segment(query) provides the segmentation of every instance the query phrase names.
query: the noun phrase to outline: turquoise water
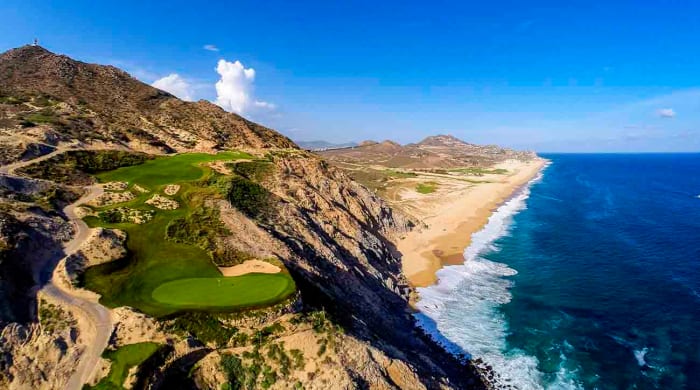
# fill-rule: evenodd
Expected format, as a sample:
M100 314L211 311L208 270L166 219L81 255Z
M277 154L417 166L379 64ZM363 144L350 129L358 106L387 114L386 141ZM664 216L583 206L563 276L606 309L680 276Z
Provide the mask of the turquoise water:
M489 364L494 369L500 385L509 384L518 388L655 389L700 388L700 174L700 154L643 154L637 155L546 155L552 162L541 177L500 208L481 232L475 234L472 246L465 251L466 265L446 268L439 272L440 284L421 291L419 319L451 348L463 350Z

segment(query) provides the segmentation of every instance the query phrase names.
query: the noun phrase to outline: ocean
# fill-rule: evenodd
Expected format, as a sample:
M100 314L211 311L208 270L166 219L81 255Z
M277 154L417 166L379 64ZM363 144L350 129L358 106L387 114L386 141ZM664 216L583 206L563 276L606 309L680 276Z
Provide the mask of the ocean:
M503 205L492 216L482 231L474 234L471 246L465 250L465 264L441 269L439 284L420 290L418 321L450 350L465 352L491 366L500 385L524 389L700 389L700 154L563 154L543 156L552 162L540 175Z

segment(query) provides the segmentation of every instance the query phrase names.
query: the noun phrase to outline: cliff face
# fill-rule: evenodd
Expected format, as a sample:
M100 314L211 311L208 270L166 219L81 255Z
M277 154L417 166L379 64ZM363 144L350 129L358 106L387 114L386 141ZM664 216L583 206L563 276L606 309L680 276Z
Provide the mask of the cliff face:
M353 181L340 171L313 155L300 154L274 160L276 168L274 178L263 182L269 190L279 198L277 223L264 225L275 238L285 244L291 254L284 261L301 282L304 299L315 300L350 326L351 333L383 353L389 358L405 362L416 373L420 383L429 388L445 387L466 388L474 386L478 376L471 368L459 362L417 331L408 304L410 289L401 269L401 260L390 239L407 231L412 227L412 223L393 211L378 197Z
M71 229L60 216L46 210L51 202L56 200L56 187L46 183L39 183L32 180L16 179L0 176L0 324L10 322L20 322L25 323L35 318L36 299L31 290L44 276L41 271L61 256L61 244L70 237ZM44 208L37 203L43 204Z
M0 120L6 131L4 142L47 145L53 151L69 145L75 148L106 148L148 152L241 149L268 156L271 167L265 176L247 178L266 190L269 203L264 215L238 209L221 200L214 203L231 234L218 238L220 245L264 257L274 256L284 262L300 288L302 301L309 307L326 309L348 332L340 337L339 344L348 346L345 352L335 355L336 369L347 373L348 387L361 387L382 382L384 388L481 388L481 382L476 371L445 352L416 328L407 303L410 289L401 271L400 257L390 239L409 230L412 224L389 208L382 200L315 155L301 151L285 137L271 130L224 111L208 102L188 103L135 80L116 68L81 63L36 47L23 47L0 55ZM203 383L209 383L217 377L216 373L201 374ZM19 159L22 153L6 155L8 162ZM19 237L14 230L7 230L8 240ZM48 100L46 108L37 105ZM10 198L3 198L9 204L15 201Z

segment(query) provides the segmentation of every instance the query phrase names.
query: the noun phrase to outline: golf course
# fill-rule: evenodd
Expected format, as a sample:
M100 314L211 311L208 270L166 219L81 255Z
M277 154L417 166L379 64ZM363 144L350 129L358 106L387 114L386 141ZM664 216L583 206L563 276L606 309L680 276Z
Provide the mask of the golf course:
M214 263L210 252L192 243L222 229L214 211L205 207L204 199L221 198L220 190L216 186L216 173L203 164L218 161L230 162L255 159L250 155L239 152L223 152L216 154L190 153L156 158L139 165L125 167L97 174L97 179L102 183L123 181L134 196L129 201L92 208L96 215L86 217L85 221L92 227L117 228L126 232L128 255L121 260L88 268L84 275L84 286L102 295L101 302L109 307L131 306L154 316L164 316L179 312L192 310L224 312L269 305L283 300L295 291L294 281L285 270L276 274L255 273L225 278ZM103 216L124 208L149 214L149 218L141 223ZM195 232L192 239L168 238L169 226L187 223L190 230ZM156 195L178 203L175 209L163 209L147 201ZM175 194L168 195L164 190L169 185L180 186Z

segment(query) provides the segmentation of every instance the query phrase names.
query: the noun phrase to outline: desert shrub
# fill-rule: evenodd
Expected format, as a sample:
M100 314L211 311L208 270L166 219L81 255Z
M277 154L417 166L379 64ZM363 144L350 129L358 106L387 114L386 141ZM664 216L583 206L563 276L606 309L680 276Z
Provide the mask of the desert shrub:
M279 366L281 375L286 378L290 373L290 369L292 368L292 361L288 355L287 355L284 347L284 343L276 344L272 343L268 348L267 357L272 360L277 362Z
M274 165L269 162L263 161L247 161L245 162L234 163L229 165L235 173L250 180L258 183L266 179L273 171Z
M255 258L255 256L247 252L239 250L234 248L229 248L225 247L223 248L216 248L212 253L212 260L217 266L226 267L234 266Z
M68 151L38 163L32 164L20 170L21 172L30 176L65 183L70 183L75 182L84 183L90 180L86 175L116 169L122 167L141 164L152 157L142 153L135 153L123 151L111 150L94 151L82 150L76 150L74 151Z
M298 370L299 370L303 369L305 365L305 361L303 352L301 350L297 349L292 349L290 350L291 358L293 363L293 367Z
M268 341L269 337L277 333L284 331L284 327L279 323L274 323L273 325L267 326L255 332L252 336L253 342L257 345L263 345Z
M270 193L261 185L243 177L239 176L233 176L229 180L226 196L231 205L250 217L259 220L265 220L271 217L273 213L272 197Z
M224 236L230 233L220 220L218 210L206 207L200 207L185 217L174 219L167 224L165 237L169 240L180 243L195 245L206 251L217 266L222 266L226 267L240 264L247 260L254 258L254 256L246 252L233 248L223 247L217 244L217 237Z
M189 334L201 341L207 343L214 343L220 346L226 345L231 338L239 331L234 327L228 327L223 324L211 314L193 312L181 315L172 320L165 323L164 328L169 331L182 334Z
M199 207L185 217L172 220L167 226L166 231L166 238L175 242L195 245L207 251L211 254L216 248L215 237L229 233L219 220L219 213L217 209L206 207Z
M0 96L0 104L5 104L18 105L23 104L23 103L28 101L29 100L25 97L13 96Z
M40 111L31 113L23 117L24 120L34 123L49 124L55 124L60 123L59 119L55 113L52 109L47 108Z
M234 355L225 352L221 357L220 363L228 382L224 388L232 390L238 390L242 389L246 374L245 368L242 363L241 359Z
M75 201L79 198L78 194L65 188L56 186L49 189L39 194L39 196L35 201L40 205L48 209L60 209L69 204Z
M35 106L44 107L48 107L56 105L58 101L47 95L40 95L33 98L32 102Z
M277 378L277 374L270 366L266 365L263 368L262 372L263 376L261 383L261 387L265 389L267 389L271 387L274 383L276 383Z

